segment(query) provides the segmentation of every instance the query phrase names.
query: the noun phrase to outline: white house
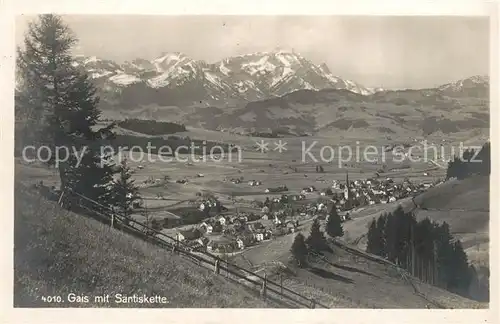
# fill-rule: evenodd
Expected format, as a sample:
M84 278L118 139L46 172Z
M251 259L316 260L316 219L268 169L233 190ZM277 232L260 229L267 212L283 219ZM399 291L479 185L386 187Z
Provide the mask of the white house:
M321 204L318 204L317 209L319 211L323 210L324 207L325 209L325 205L323 203L319 203Z
M240 238L239 238L236 240L237 246L239 249L244 249L245 247L245 245L242 239Z
M255 233L254 236L256 241L259 242L264 240L264 233Z
M226 218L223 216L221 216L217 219L221 225L224 226L226 225Z
M204 229L204 231L208 234L213 233L213 226L209 224L208 224L205 222L204 222L199 226Z

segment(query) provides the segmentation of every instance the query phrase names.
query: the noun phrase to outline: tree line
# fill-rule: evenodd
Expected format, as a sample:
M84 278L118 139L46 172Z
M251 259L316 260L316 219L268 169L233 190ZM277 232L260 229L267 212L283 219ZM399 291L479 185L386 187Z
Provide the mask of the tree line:
M474 175L481 175L485 176L490 175L491 169L491 149L490 142L486 142L478 152L472 149L468 149L462 152L461 156L454 156L452 160L448 162L446 177L447 179L454 178L461 180Z
M129 147L127 148L140 147L145 154L149 150L150 153L165 156L173 156L177 153L182 154L190 154L192 153L200 155L213 153L214 155L219 154L227 154L231 152L235 154L233 158L236 159L238 151L238 148L229 144L202 140L196 140L188 138L168 138L166 139L160 136L148 137L137 136L125 134L116 134L113 139L114 140L108 144L117 151L119 148Z
M170 122L152 120L132 119L125 119L125 120L118 122L118 126L126 129L145 134L150 135L161 135L170 134L178 132L182 132L186 131L186 126Z
M321 230L318 218L315 218L311 226L311 230L307 239L302 233L298 233L295 237L291 249L292 257L299 267L304 268L308 266L308 261L310 256L320 254L326 251L332 251L328 244L325 234ZM330 238L341 237L344 235L341 219L337 212L336 206L334 204L330 210L325 226L325 232Z
M473 278L474 271L468 262L467 256L460 241L456 239L451 235L449 226L446 222L439 224L427 218L417 221L413 212L405 212L400 205L394 212L382 215L371 222L367 234L367 252L383 257L400 267L407 270L410 274L426 282L463 295L468 293L469 286Z

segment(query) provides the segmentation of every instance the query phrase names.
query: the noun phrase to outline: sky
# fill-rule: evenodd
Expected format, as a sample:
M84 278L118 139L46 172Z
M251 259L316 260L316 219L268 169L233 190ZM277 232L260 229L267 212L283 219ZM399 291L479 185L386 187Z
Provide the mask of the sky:
M380 87L391 89L432 87L474 75L485 75L489 73L489 22L487 17L402 16L190 16L93 15L67 15L62 17L79 39L75 53L123 62L137 58L153 59L165 52L181 52L193 58L212 63L227 57L261 51L271 51L278 48L296 51L316 64L326 63L334 75L357 82L368 87ZM18 16L16 20L16 44L21 44L29 21L35 17L29 16Z

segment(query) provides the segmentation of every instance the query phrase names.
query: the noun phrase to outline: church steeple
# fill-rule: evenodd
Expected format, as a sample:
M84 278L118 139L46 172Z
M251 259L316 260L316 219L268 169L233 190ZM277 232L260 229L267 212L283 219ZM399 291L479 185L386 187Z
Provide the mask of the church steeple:
M350 184L348 175L348 171L346 169L346 183L344 193L344 197L346 201L346 205L349 207L350 207L351 201L351 195Z

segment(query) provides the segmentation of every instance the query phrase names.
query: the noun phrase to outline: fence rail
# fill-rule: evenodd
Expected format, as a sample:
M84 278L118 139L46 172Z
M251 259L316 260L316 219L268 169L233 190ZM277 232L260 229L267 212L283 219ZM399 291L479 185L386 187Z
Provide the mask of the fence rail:
M215 255L203 250L195 251L189 246L182 242L160 231L154 229L145 224L139 222L116 211L112 208L101 204L77 192L67 189L59 199L59 203L63 206L68 204L73 208L75 207L80 208L116 228L162 247L172 249L172 251L189 259L199 266L213 268L218 275L221 269L228 274L236 278L236 281L242 280L250 284L252 288L259 288L262 298L271 297L266 295L270 292L283 301L285 300L293 305L301 307L312 308L320 307L325 308L329 307L290 289L281 284L268 279L266 275L262 276L254 272L222 259Z
M345 250L350 253L367 259L374 262L387 265L391 267L396 270L396 271L406 283L410 285L414 291L414 294L420 297L425 300L429 303L438 308L443 309L447 307L433 300L428 297L417 288L413 281L415 278L410 275L407 271L399 267L395 264L381 257L373 255L356 248L347 245L347 244L336 239L331 241L337 246Z

